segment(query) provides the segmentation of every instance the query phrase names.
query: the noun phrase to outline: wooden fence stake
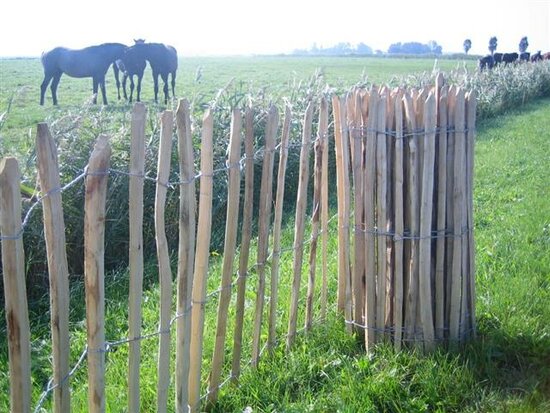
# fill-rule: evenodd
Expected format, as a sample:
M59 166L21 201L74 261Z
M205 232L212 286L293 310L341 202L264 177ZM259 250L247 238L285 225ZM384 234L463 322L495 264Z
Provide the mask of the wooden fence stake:
M257 291L252 350L252 366L257 367L261 348L261 332L263 316L265 295L265 271L268 254L270 218L272 199L272 188L275 144L279 118L278 112L275 106L271 106L268 115L265 137L265 149L262 172L262 180L260 190L258 241L257 264L258 287Z
M31 375L30 352L30 332L25 279L25 262L22 236L21 213L20 173L16 158L1 158L0 163L0 235L5 238L1 242L6 321L8 335L7 339L8 343L10 394L10 408L12 412L30 413L31 409Z
M242 350L242 345L243 325L245 306L246 281L248 274L248 268L249 254L252 231L253 205L254 179L254 111L250 106L245 111L245 185L243 207L242 234L240 250L237 289L236 310L234 336L234 342L232 366L232 373L233 381L237 380L240 374L240 365Z
M434 94L430 93L425 103L424 110L424 131L422 177L422 184L420 208L421 219L420 222L419 269L420 308L424 345L425 351L432 351L435 345L434 338L433 305L431 279L431 264L432 253L431 249L432 239L431 235L432 221L435 154L435 142L437 119L436 107L436 102Z
M321 320L324 321L326 317L327 309L328 281L328 213L329 203L328 180L329 182L328 171L329 155L328 151L329 147L328 142L328 103L326 99L322 98L320 107L319 130L319 135L322 154L321 165L321 232L322 248L321 252L322 270L321 302L320 315Z
M210 404L216 401L218 393L224 360L228 310L231 298L233 269L237 238L240 191L240 175L241 127L242 122L240 110L236 107L232 113L228 160L228 194L223 262L217 320L216 337L211 369L208 392L208 400Z
M404 260L404 204L403 195L404 173L403 116L403 107L402 96L403 92L400 90L395 98L394 103L396 133L395 140L394 183L395 235L395 258L394 275L395 289L394 316L393 318L395 327L394 342L394 346L397 351L401 350L403 333L404 283L404 268L403 264Z
M213 116L209 109L204 116L202 125L201 154L201 170L197 240L194 271L194 280L192 292L192 304L189 383L189 404L192 413L200 410L200 395L201 373L206 296L207 279L210 250L211 225L213 190Z
M283 213L286 169L288 156L288 149L291 119L291 111L289 106L286 106L281 137L277 184L276 200L275 204L273 228L273 253L271 269L271 287L270 310L269 328L268 337L268 349L271 350L275 347L277 337L276 336L277 313L278 297L279 267L281 252L281 230Z
M463 274L462 257L462 233L465 181L465 138L464 127L465 123L464 94L464 90L460 89L456 93L456 104L454 116L455 135L454 166L453 203L453 236L452 240L453 248L452 252L451 293L451 300L450 319L449 324L450 328L449 339L453 347L459 343L460 337L461 312L462 296L462 278Z
M188 413L189 358L191 323L191 296L193 280L195 241L195 226L196 220L195 213L196 205L194 160L189 101L181 98L176 113L176 119L178 139L179 167L181 180L180 191L178 267L177 284L177 311L176 332L176 375L175 379L176 391L176 413Z
M53 384L59 386L54 389L54 412L70 412L70 389L68 375L70 370L69 361L70 350L69 331L69 280L63 211L60 179L56 146L46 123L38 123L36 142L41 192L45 197L42 202L43 207L44 225L50 286L51 320L53 363Z
M105 307L104 284L104 252L105 208L109 166L111 150L107 136L101 135L97 141L89 161L85 189L84 249L87 336L88 356L88 411L92 413L105 412Z
M302 137L302 144L300 158L299 180L296 207L293 268L293 279L291 296L287 343L287 347L291 346L295 340L298 312L298 307L301 279L303 252L303 244L305 228L305 217L307 202L307 191L309 176L309 157L311 136L313 109L313 104L309 102L305 114Z
M140 355L141 343L138 339L141 335L141 312L143 273L143 197L145 150L145 134L146 108L143 103L137 103L133 106L131 128L129 195L129 307L128 334L129 342L128 411L133 412L140 412Z
M170 347L172 280L169 253L165 229L165 208L170 168L173 130L173 111L165 110L161 116L161 128L158 155L156 190L155 203L155 219L156 241L159 270L160 298L159 344L158 361L157 406L157 412L166 412L168 403L168 391L170 383Z
M468 255L468 263L469 265L467 270L469 290L468 313L469 311L469 326L472 336L476 337L475 299L476 295L475 282L475 250L474 229L473 206L473 185L474 163L474 144L475 146L477 98L475 91L470 91L467 97L466 130L467 128L466 142L467 178L467 211L468 217L467 221Z
M376 303L377 299L376 288L376 248L375 225L375 208L376 162L377 132L377 128L379 100L378 92L372 87L368 96L368 104L367 131L365 147L365 186L364 190L365 202L365 229L366 233L365 252L366 264L365 285L366 289L365 294L365 345L368 352L372 351L373 347L376 343L378 334L376 330Z

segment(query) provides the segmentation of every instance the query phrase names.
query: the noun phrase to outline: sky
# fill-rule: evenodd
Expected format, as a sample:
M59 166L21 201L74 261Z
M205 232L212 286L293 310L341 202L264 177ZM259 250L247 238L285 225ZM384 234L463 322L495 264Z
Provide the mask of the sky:
M376 50L386 51L392 43L414 41L425 43L433 40L443 47L443 53L462 52L464 39L472 40L471 54L488 54L489 37L498 37L498 52L517 52L520 39L527 35L530 45L528 51L550 51L550 0L461 0L457 1L437 0L342 0L334 1L312 0L212 0L204 1L166 0L141 2L121 0L10 0L3 2L0 29L0 56L36 56L57 46L80 48L105 42L118 42L131 45L136 38L173 45L180 56L289 53L296 49L306 49L315 44L319 47L329 47L341 42L364 43Z

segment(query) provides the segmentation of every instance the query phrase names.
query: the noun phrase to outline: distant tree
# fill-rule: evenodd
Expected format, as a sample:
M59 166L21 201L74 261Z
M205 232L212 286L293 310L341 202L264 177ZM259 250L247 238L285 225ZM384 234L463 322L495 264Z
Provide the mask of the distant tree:
M417 42L397 43L391 44L388 50L388 54L442 54L442 47L434 41L430 41L428 45Z
M463 45L464 50L465 54L469 54L468 53L472 46L472 43L470 39L465 39Z
M522 38L519 44L519 49L520 53L525 53L529 45L527 37L522 37Z
M488 48L492 56L496 50L497 48L497 41L498 43L497 37L494 36L490 38Z
M362 42L356 46L356 53L359 54L363 55L370 54L368 55L373 54L373 52L372 48Z

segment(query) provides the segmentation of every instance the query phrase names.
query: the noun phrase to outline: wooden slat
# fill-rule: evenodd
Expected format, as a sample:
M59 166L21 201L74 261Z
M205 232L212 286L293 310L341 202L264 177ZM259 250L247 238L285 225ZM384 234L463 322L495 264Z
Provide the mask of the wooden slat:
M105 209L107 186L111 149L107 136L101 135L97 141L89 161L85 189L84 250L86 305L88 381L88 412L93 413L104 412L106 407L105 396L105 307L104 284L104 236L106 216Z
M54 390L54 412L67 412L71 411L70 402L70 383L67 377L70 371L69 360L70 351L69 330L69 279L66 249L65 226L63 215L62 197L60 190L61 186L56 146L46 123L38 123L36 143L41 191L43 195L47 195L43 200L44 232L45 236L50 287L51 321L53 368L53 385L57 386Z
M10 408L12 412L18 412L27 413L31 411L31 374L30 351L30 334L25 277L25 260L22 236L21 213L20 174L16 158L1 158L0 163L0 235L5 238L1 242L5 308L6 314L9 367L10 393Z

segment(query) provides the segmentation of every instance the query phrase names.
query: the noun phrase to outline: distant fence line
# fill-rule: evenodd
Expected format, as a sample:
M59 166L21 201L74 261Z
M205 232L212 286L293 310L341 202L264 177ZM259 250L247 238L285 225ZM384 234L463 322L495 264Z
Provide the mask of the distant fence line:
M167 411L169 391L175 391L176 412L199 411L202 401L216 402L220 386L239 377L243 362L256 368L265 349L271 349L283 338L290 349L298 332L298 318L303 319L304 331L325 319L329 307L343 313L348 330L362 333L369 353L379 341L391 342L399 350L405 342L430 352L438 342L456 345L475 333L472 181L476 99L474 93L444 85L440 75L435 86L421 91L385 88L353 89L344 97L332 96L333 135L329 129L329 102L322 97L316 106L310 101L302 121L299 173L292 248L291 294L286 335L277 337L278 313L287 304L278 300L283 203L292 112L286 106L282 123L275 105L269 109L266 125L258 216L257 255L254 266L257 278L252 322L244 324L252 231L254 179L254 108L233 109L226 167L220 171L213 170L213 112L206 110L201 126L200 173L195 172L189 103L182 98L175 114L169 110L162 113L155 198L155 226L160 286L160 314L158 332L147 334L142 333L143 255L143 199L146 110L144 104L135 104L132 114L129 172L110 170L110 149L108 136L99 136L85 172L71 182L72 186L85 179L85 269L87 344L75 366L70 367L68 275L60 178L55 144L46 124L38 124L37 149L51 294L53 378L38 402L36 412L51 393L55 412L70 411L70 378L87 357L89 412L105 412L105 353L115 346L128 344L128 411L140 411L140 367L142 339L159 338L158 363L157 411ZM0 160L0 221L10 366L10 401L12 411L31 411L30 334L26 296L19 168L14 158ZM109 174L124 173L130 181L129 222L130 279L128 337L114 342L105 341L104 248L105 201ZM225 237L219 289L208 294L206 285L209 269L213 178L216 173L227 174L228 183ZM164 207L168 189L179 186L179 236L177 273L172 276L164 227ZM203 340L206 304L212 295L218 296L216 338L209 370L208 392L201 394L201 379L204 375ZM329 272L329 192L338 192L337 272ZM174 128L177 136L180 182L168 181ZM233 290L236 294L233 339L228 339L228 313ZM314 188L309 239L306 235L306 214L308 187ZM329 156L336 156L336 188L329 188ZM252 337L251 359L243 360L243 334ZM226 380L222 380L227 349L232 348L231 372ZM170 368L172 326L176 326L175 369ZM328 285L332 280L338 289L335 303L329 302ZM176 313L171 315L173 278L176 283ZM313 112L318 113L317 132L313 132ZM335 154L329 153L329 139L334 139ZM241 243L237 254L236 243L239 230ZM302 273L306 267L309 273L304 283ZM279 154L275 177L275 151ZM270 191L276 178L276 194ZM198 201L196 181L200 182ZM310 255L304 258L306 244Z

